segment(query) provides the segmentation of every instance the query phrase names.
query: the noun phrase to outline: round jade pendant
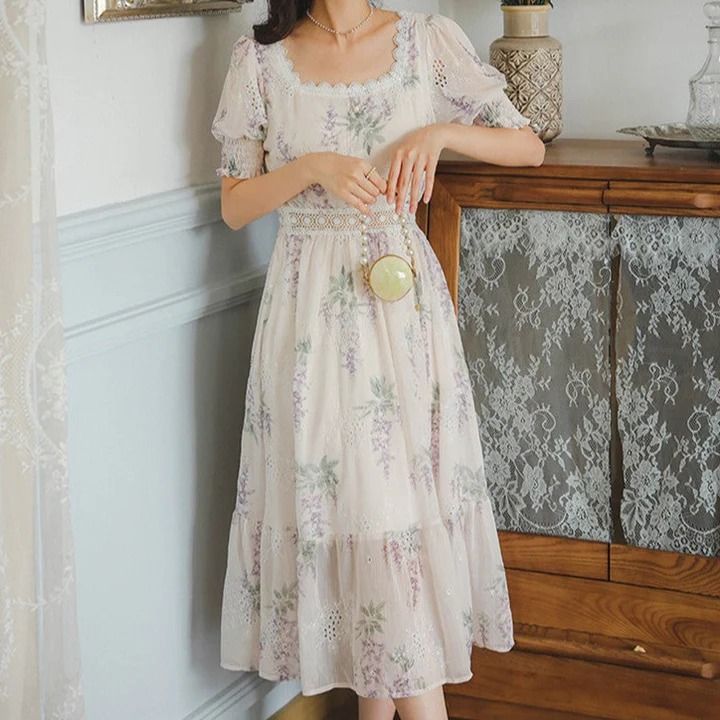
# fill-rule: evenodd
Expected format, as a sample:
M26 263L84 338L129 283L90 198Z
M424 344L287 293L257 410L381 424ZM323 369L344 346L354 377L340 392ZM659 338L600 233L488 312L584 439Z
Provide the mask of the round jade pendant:
M414 281L412 269L409 263L399 255L391 254L386 254L377 259L369 269L369 283L374 293L384 301L394 301L403 297L411 288Z

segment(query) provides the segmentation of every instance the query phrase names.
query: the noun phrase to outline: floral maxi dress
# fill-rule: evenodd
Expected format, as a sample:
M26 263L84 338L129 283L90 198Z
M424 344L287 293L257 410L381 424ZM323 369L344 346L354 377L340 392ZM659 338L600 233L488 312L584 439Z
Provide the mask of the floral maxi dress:
M245 404L236 504L231 519L221 621L221 666L233 670L254 670L271 680L300 678L303 695L345 686L368 698L414 696L441 684L468 681L472 644L504 653L513 647L513 629L503 562L487 486L472 391L451 297L442 269L424 233L405 209L418 271L415 288L397 302L383 302L368 291L360 274L360 212L313 184L278 208L279 228L269 263L254 335ZM390 144L409 130L439 121L520 128L529 123L506 98L504 76L480 60L458 23L441 14L397 10L392 68L371 81L336 84L305 82L296 73L282 40L265 46L245 35L237 39L211 133L222 143L219 175L248 178L277 168L306 153L325 150L367 158L386 177ZM407 257L398 216L380 195L367 229L370 260L388 251Z

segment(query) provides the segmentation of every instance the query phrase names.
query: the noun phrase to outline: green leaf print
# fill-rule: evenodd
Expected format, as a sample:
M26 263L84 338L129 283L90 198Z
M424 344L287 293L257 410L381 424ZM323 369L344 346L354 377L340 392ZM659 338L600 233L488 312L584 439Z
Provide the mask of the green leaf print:
M310 540L301 540L299 543L299 550L297 555L298 571L309 570L314 572L315 566L315 558L318 542L312 539Z
M371 96L351 99L349 106L342 123L354 137L362 143L366 153L370 154L375 144L384 142L385 138L382 132L392 116L392 107L388 102L384 102L377 108L376 100Z
M312 491L317 491L321 494L336 499L336 491L338 479L335 469L340 460L329 460L326 454L321 459L319 464L298 464L297 469L297 481L298 487Z
M375 604L371 601L368 605L363 605L360 609L363 617L356 623L356 631L358 637L365 636L371 636L377 633L383 633L383 623L387 620L383 614L384 601Z
M328 290L322 308L323 314L327 315L330 309L337 306L341 309L354 309L357 304L357 298L354 292L353 274L342 265L338 276L330 276Z
M294 611L295 609L298 596L298 582L295 581L290 584L284 583L281 588L273 590L273 597L271 607L276 615L285 616L287 612Z
M358 298L355 292L352 272L347 270L343 264L338 275L330 277L327 291L321 303L320 312L324 319L327 328L332 330L338 347L342 357L342 364L351 374L357 370L359 341L360 337L358 323Z
M292 387L293 405L293 422L295 430L299 430L302 424L303 418L306 413L305 403L308 386L307 370L308 360L308 356L311 350L311 340L310 336L306 336L298 341L295 346L296 362L293 377Z
M251 434L258 441L262 434L271 435L272 421L268 405L265 400L263 388L259 388L259 398L258 396L257 379L254 378L248 383L246 391L244 424L243 425L243 431Z
M399 666L403 673L408 673L415 664L415 660L410 655L404 645L400 645L395 648L393 652L388 654L391 661Z
M452 481L452 487L455 494L459 501L464 502L470 501L475 504L486 502L490 500L487 489L484 469L482 465L474 469L466 465L456 464L454 474Z
M390 463L393 458L390 448L390 436L393 423L399 419L399 403L394 390L394 385L383 376L370 378L371 390L373 397L364 403L356 407L361 413L361 418L372 415L372 425L370 434L372 446L385 473L385 477L389 477Z

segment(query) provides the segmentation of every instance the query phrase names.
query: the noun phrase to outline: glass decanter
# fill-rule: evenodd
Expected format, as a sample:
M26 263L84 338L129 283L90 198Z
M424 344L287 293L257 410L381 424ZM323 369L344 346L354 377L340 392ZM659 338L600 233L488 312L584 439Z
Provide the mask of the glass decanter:
M709 34L708 42L709 50L707 58L702 68L690 81L690 104L687 121L688 130L695 140L720 140L720 1L705 2L704 11L709 21L707 27Z

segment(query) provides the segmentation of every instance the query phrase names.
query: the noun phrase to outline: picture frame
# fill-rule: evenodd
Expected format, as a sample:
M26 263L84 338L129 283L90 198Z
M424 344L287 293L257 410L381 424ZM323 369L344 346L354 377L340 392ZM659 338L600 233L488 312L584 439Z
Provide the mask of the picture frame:
M84 18L86 23L92 23L159 18L178 16L219 14L240 10L244 5L253 0L84 0Z

